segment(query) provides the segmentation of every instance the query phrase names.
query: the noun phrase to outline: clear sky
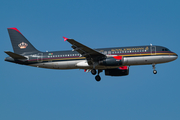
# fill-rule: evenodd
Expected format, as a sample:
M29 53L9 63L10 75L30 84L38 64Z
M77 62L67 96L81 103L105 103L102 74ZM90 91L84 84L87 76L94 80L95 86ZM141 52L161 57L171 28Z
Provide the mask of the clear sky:
M38 68L26 66L5 62L4 58L8 56L3 51L13 51L7 30L8 27L17 27L26 38L40 51L47 51L71 50L71 46L68 42L64 42L62 36L74 39L92 48L116 47L125 46L147 45L151 44L164 46L180 55L180 0L98 0L53 0L49 1L39 0L32 0L28 1L20 0L1 0L0 9L0 41L1 39L0 50L1 54L0 59L0 120L81 120L165 120L180 120L180 66L179 58L175 61L168 63L156 65L158 74L154 75L151 65L139 66L131 66L129 76L121 77L109 77L101 73L102 81L96 82L92 73L86 73L82 70L55 70Z

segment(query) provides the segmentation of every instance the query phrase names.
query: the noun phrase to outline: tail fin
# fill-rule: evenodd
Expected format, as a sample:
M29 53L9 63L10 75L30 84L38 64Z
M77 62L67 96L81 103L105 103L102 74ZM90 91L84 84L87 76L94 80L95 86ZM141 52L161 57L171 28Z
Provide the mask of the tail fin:
M8 28L8 30L11 41L14 52L15 53L19 54L32 52L40 52L25 38L17 28Z

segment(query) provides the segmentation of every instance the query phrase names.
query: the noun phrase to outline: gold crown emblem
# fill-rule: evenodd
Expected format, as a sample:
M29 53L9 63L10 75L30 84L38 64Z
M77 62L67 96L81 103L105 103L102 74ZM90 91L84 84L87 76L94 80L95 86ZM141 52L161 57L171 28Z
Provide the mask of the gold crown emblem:
M24 49L29 45L27 43L23 42L18 45L20 48L20 49Z

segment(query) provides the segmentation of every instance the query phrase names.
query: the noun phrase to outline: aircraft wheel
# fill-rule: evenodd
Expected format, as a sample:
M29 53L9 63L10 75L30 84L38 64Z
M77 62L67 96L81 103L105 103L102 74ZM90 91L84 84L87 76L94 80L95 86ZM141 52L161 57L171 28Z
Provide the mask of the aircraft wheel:
M93 75L97 75L95 74L97 73L95 69L92 69L91 72Z
M155 70L152 71L154 72L152 73L157 74L157 71Z
M101 79L101 78L98 74L95 78L97 82L98 80L98 83Z

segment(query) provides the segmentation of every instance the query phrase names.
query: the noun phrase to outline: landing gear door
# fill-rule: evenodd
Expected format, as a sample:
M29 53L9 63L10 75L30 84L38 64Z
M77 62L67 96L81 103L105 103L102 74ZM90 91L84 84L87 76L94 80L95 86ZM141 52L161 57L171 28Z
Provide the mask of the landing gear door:
M151 53L152 55L156 55L156 46L151 46Z
M42 62L43 60L43 53L38 53L37 60L37 62Z

